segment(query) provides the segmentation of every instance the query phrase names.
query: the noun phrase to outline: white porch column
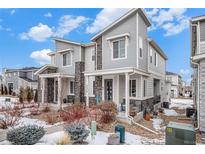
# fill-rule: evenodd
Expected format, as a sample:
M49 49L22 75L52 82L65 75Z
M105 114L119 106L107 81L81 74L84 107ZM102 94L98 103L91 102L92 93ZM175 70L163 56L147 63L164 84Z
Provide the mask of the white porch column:
M41 85L42 83L42 99L41 103L44 104L45 102L44 103L45 99L45 93L44 95L45 91L45 78L41 78L41 83L42 81Z
M125 73L125 103L126 109L125 114L127 118L129 115L129 110L130 106L129 99L129 74L127 73Z
M89 107L89 76L85 76L86 88L86 107Z
M62 80L61 77L58 77L58 108L61 109L62 108L61 95L62 95L61 92L62 87L61 80Z

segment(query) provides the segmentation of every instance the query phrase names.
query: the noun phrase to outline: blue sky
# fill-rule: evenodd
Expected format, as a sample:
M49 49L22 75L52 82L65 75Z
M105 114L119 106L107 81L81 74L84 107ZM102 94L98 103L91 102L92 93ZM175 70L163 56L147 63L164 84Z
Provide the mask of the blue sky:
M9 68L16 68L28 66L40 66L50 61L49 60L46 53L54 50L54 45L51 37L62 37L71 40L81 42L89 42L91 37L97 32L120 16L128 11L130 9L80 9L74 8L76 9L0 9L0 69L4 67ZM156 40L156 41L167 55L169 59L167 62L167 71L172 71L181 74L185 81L190 81L191 70L189 62L190 55L189 20L191 17L196 16L205 15L205 9L145 9L153 25L149 30L149 36Z

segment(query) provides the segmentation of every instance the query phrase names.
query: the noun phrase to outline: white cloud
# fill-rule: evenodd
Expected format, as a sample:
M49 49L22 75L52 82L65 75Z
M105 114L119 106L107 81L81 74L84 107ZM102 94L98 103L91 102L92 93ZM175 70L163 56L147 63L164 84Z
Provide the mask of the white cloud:
M117 8L104 8L106 9L102 9L102 11L101 11L97 14L96 18L92 24L86 28L86 32L89 33L95 33L99 31L107 26L117 19L130 10L131 9L125 8L121 9Z
M27 33L21 33L20 35L20 39L25 40L27 40L32 39L39 42L43 42L44 41L48 38L52 36L53 32L52 33L52 28L51 28L47 25L41 24L43 23L39 23L38 25L31 28L30 29Z
M156 8L152 8L154 9L148 9L147 8L146 13L150 18L158 13L160 9Z
M15 9L12 9L10 12L11 16L12 15L15 13Z
M61 17L59 21L58 26L55 32L54 31L54 36L59 37L65 37L63 36L69 33L73 30L77 28L88 19L89 18L87 18L83 16L79 16L75 17L70 15L65 15Z
M44 13L44 17L50 18L51 16L52 18L52 14L49 12L45 14Z
M152 22L152 27L148 30L152 30L163 29L165 32L164 36L170 36L175 35L180 33L184 30L188 28L189 22L189 17L185 15L187 9L183 8L171 8L169 9L160 9L156 10L156 9L149 10L145 10L150 18L150 19Z
M188 75L192 72L188 69L180 69L180 74L183 75Z
M53 52L49 49L42 49L44 50L37 51L33 51L30 56L30 58L34 59L37 63L41 65L48 64L50 63L50 56L48 56L48 53Z
M31 39L40 42L46 41L48 38L53 37L63 37L68 34L75 29L80 27L80 25L84 23L88 18L81 16L73 17L75 16L66 15L61 17L56 28L54 27L52 27L52 28L47 25L40 23L36 26L32 27L26 32L22 33L19 35L21 40L27 40Z

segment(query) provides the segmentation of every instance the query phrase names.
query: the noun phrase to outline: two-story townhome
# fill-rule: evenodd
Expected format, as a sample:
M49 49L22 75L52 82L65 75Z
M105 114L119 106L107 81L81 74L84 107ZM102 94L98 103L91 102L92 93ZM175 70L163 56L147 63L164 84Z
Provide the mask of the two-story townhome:
M87 106L103 101L112 101L117 104L119 111L122 115L129 116L130 109L134 109L138 112L148 109L153 110L156 105L160 103L164 96L165 76L166 63L167 57L155 41L148 37L147 30L151 24L145 13L142 9L133 9L118 19L98 33L91 39L93 43L84 44L61 39L54 39L55 41L56 51L49 54L51 57L51 64L43 66L36 74L39 75L39 101L43 102L56 102L60 108L62 104L62 99L73 97L74 102L85 102Z
M15 92L17 94L19 93L20 87L22 87L24 88L28 86L34 89L35 90L37 90L38 80L38 76L35 75L35 72L39 69L35 67L25 67L27 68L17 69L4 69L3 72L3 82L2 82L6 87L7 85L8 91L13 92Z
M142 9L133 9L111 24L95 35L91 40L96 43L95 58L96 56L95 65L95 71L85 72L85 77L86 87L90 85L89 78L95 76L95 88L94 90L96 101L105 100L110 100L116 103L120 112L124 112L125 116L129 116L130 110L132 107L139 112L147 108L153 109L155 104L159 103L164 96L165 76L166 63L167 57L155 41L149 38L147 32L148 28L151 24L145 13ZM86 93L86 100L87 104L90 102L89 93Z
M51 58L51 64L45 65L35 73L39 76L38 100L43 103L47 102L50 103L55 103L59 105L57 106L61 109L63 100L65 99L69 102L85 102L85 98L84 91L85 93L84 76L84 71L94 71L94 66L95 56L94 58L95 44L93 43L83 44L76 42L56 38L54 39L55 43L56 51L48 54ZM88 91L90 96L93 96L93 82L90 83ZM94 77L93 80L94 82Z
M170 88L171 92L171 98L178 98L181 94L182 96L183 91L183 88L181 76L179 74L171 72L166 72L166 80L171 82L171 90Z
M191 57L190 59L192 68L193 68L193 94L193 98L197 111L198 127L201 132L205 132L205 16L198 16L200 17L195 17L190 20L190 25L191 53Z

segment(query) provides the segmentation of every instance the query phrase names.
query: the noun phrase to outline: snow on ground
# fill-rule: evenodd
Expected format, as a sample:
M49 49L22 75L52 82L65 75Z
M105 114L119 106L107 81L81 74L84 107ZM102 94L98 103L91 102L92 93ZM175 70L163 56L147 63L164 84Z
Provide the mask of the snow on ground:
M175 110L171 109L164 109L164 114L167 116L178 116L179 115Z
M156 119L150 119L154 122L152 122L154 129L158 131L162 129L161 126L163 122L163 119L159 118L154 118Z
M164 139L151 139L143 137L138 135L134 135L130 133L126 132L125 135L125 144L129 145L133 145L150 144L164 144ZM86 141L87 141L89 145L106 145L108 141L108 137L110 134L111 133L100 132L102 131L97 131L97 135L92 139L91 135L88 137Z
M3 107L9 107L7 106L11 107L14 107L14 105L17 101L17 98L11 97L0 97L0 109ZM9 102L4 101L7 99L11 99L11 101Z
M26 118L28 117L22 117L19 121L17 125L14 127L19 127L23 126L34 125L34 124L45 128L51 127L52 125L47 124L47 122L36 119Z
M151 139L143 137L138 135L134 135L127 132L125 134L125 144L128 145L138 145L147 144L145 145L154 144L164 144L165 142L165 140L163 139ZM44 145L54 145L63 137L65 132L63 131L59 131L51 134L47 134L42 137L37 144ZM86 140L87 143L88 141L88 145L106 145L108 141L108 137L110 133L103 132L99 131L97 131L97 134L93 139L90 134ZM4 142L0 142L0 145L4 144L5 145L12 144L8 141L2 141Z
M193 107L193 100L189 99L171 99L170 109L171 108L175 108L173 107L180 109L185 109L189 107Z

